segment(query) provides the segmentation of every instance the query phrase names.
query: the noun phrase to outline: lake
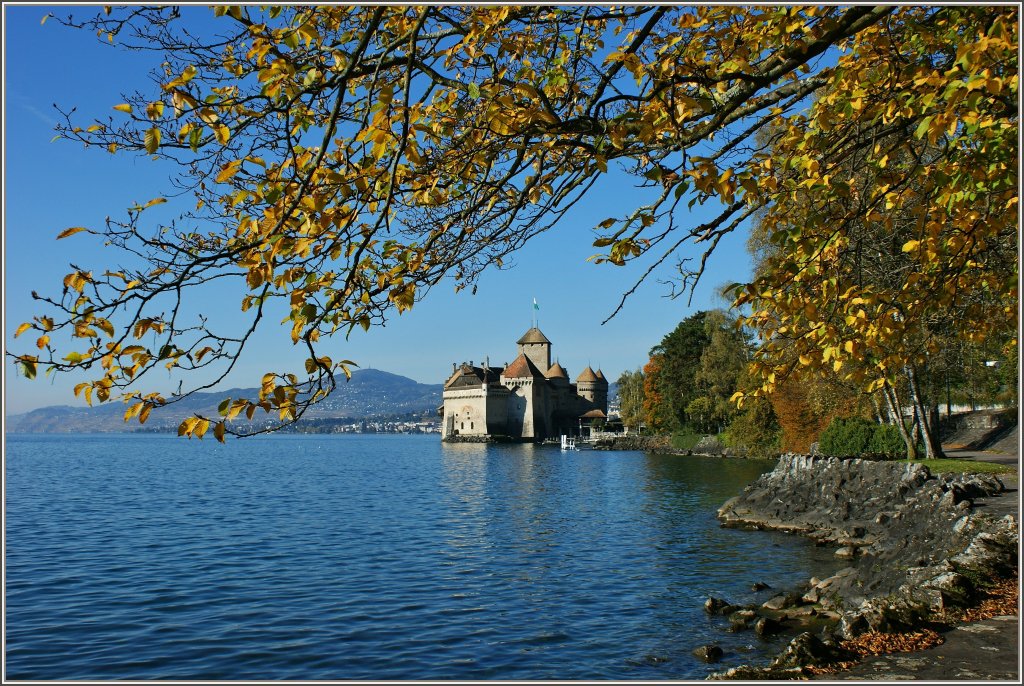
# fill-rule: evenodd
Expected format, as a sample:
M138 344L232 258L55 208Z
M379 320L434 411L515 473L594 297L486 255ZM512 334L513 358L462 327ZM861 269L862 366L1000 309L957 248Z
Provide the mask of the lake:
M756 580L780 590L835 568L830 549L818 549L800 537L719 528L714 511L772 464L768 462L599 451L561 452L556 446L441 444L437 436L268 436L219 444L161 435L6 436L6 675L8 679L193 679L197 680L482 679L702 679L711 671L763 658L783 646L748 633L727 634L725 618L705 616L701 605L709 594L742 603L770 597L750 590ZM713 641L727 651L723 662L710 667L690 655L693 648Z

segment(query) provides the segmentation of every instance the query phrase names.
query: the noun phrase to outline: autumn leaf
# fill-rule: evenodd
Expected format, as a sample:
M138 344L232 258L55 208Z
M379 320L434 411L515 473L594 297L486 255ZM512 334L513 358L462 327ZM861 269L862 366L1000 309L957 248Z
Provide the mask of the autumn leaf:
M225 145L228 141L230 137L230 129L226 125L220 124L213 125L213 127L217 142L222 145Z
M83 231L87 231L86 227L82 227L71 227L63 231L58 234L57 239L62 239Z
M161 138L161 133L160 129L156 127L152 127L146 131L144 139L145 148L150 154L154 154L159 147Z

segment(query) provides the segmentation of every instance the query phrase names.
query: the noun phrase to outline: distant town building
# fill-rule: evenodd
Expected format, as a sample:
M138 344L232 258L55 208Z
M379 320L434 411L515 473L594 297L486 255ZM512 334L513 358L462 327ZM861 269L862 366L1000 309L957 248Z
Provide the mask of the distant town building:
M504 367L493 367L485 360L482 366L475 366L472 361L453 365L452 374L444 385L441 428L442 440L458 440L469 437L507 437L515 439L537 441L561 435L578 435L580 429L607 418L609 385L601 370L595 371L588 366L571 384L567 370L556 361L552 365L550 340L534 325L517 342L517 357Z

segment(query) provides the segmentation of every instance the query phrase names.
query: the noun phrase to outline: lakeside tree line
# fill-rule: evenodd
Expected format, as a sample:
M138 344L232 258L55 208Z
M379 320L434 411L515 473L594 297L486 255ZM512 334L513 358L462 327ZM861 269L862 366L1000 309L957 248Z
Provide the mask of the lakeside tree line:
M768 394L757 396L740 407L734 402L736 394L753 390L755 384L749 365L758 347L754 333L733 310L698 311L684 320L651 349L649 361L641 368L625 372L617 379L621 418L628 430L671 435L676 448L692 448L703 436L714 436L722 446L763 457L783 451L806 452L817 442L825 454L846 454L850 446L864 446L860 450L893 456L941 457L939 415L950 415L954 406L1017 406L1018 366L1015 349L996 345L953 343L924 364L906 368L898 381L870 393L827 369L791 376Z
M830 417L861 412L891 422L911 453L938 454L935 407L943 399L991 393L993 375L1017 373L1019 9L1011 6L722 6L216 6L198 21L193 7L106 7L96 15L56 17L62 25L95 32L99 40L160 59L147 84L125 84L126 99L102 115L61 107L58 136L106 153L155 158L177 167L171 190L94 226L68 226L57 238L101 241L111 257L105 265L72 265L61 286L35 297L41 312L15 331L34 337L26 350L7 352L23 375L87 373L74 392L90 402L126 402L125 419L145 422L152 410L214 386L229 375L257 329L283 311L282 343L304 351L302 369L268 369L252 397L224 398L217 416L189 416L178 429L183 436L247 434L235 420L266 414L291 423L329 395L354 363L337 354L337 339L406 311L446 279L462 290L595 192L612 169L637 180L638 200L594 226L595 263L638 267L638 285L666 261L679 265L672 294L690 293L723 236L751 225L757 272L729 290L734 314L702 313L662 340L639 375L645 424L671 431L724 431L731 441L799 448ZM201 312L210 291L238 301L241 317L215 322ZM188 205L173 223L148 218L169 196ZM174 394L156 392L146 382L169 372L182 382ZM895 421L909 406L912 422Z

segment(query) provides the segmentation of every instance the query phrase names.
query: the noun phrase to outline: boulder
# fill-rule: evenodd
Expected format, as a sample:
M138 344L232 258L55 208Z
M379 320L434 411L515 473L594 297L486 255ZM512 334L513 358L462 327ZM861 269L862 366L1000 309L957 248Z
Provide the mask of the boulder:
M726 630L732 633L748 630L751 626L758 616L756 612L750 609L739 609L731 613L728 617L731 626Z
M800 668L810 666L821 666L835 663L845 659L849 659L849 653L833 643L827 643L810 632L804 632L794 638L786 648L771 662L770 667L774 669L785 668Z
M784 628L783 624L778 620L768 617L760 617L754 624L755 633L760 637L765 638L781 632Z
M762 604L762 608L767 610L778 611L793 607L799 604L801 600L799 595L791 593L777 595Z
M738 608L722 598L710 597L705 601L704 608L705 612L710 615L725 615L729 614Z
M857 609L843 614L838 629L839 635L848 640L867 632L888 633L898 633L917 628L930 613L931 608L930 603L923 599L899 595L866 599Z
M713 644L700 646L692 651L692 654L699 659L707 663L711 663L718 662L724 654L722 649L718 646Z

